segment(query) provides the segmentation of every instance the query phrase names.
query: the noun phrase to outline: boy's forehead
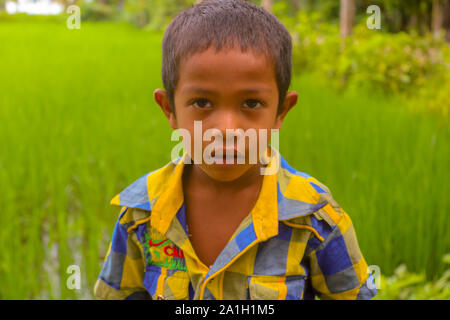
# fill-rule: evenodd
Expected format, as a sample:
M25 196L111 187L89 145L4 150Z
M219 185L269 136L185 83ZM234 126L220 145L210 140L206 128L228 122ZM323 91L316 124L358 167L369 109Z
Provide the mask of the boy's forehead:
M236 84L239 85L247 85L250 87L256 87L260 90L265 91L272 91L273 87L276 83L274 67L271 61L264 54L257 54L250 50L243 52L239 49L229 49L217 51L212 47L202 52L196 53L181 61L179 68L179 88L185 91L193 90L197 87L195 83L199 84L213 81L228 85Z

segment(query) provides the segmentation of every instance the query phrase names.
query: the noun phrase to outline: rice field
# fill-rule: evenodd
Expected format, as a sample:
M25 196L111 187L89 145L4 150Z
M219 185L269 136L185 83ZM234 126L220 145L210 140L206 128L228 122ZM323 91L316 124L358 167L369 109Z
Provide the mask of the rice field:
M137 178L166 164L170 159L170 151L176 143L170 141L171 129L153 98L153 89L162 88L160 73L162 34L138 30L125 24L99 23L82 23L81 30L68 30L64 22L0 22L0 203L2 210L0 217L0 299L91 299L93 286L100 270L119 210L109 205L110 199ZM448 125L431 115L410 113L399 100L367 92L335 93L327 84L309 75L293 78L291 89L299 92L299 102L288 116L280 134L280 151L292 166L315 177L329 187L338 203L348 212L354 222L360 246L368 264L380 266L382 274L390 275L399 264L405 263L411 271L426 271L428 279L434 279L443 272L441 257L450 251L449 175L448 171L450 135ZM69 290L66 285L69 265L79 265L82 277L81 290Z

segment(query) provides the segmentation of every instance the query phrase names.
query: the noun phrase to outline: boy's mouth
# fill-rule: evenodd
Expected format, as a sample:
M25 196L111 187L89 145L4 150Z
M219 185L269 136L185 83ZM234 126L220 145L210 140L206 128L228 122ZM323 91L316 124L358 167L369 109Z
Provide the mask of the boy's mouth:
M240 164L244 164L245 162L245 155L244 155L240 153L235 149L224 149L221 151L217 151L219 152L212 151L211 156L211 158L215 159L214 163L215 165L226 166ZM221 159L221 164L220 162Z

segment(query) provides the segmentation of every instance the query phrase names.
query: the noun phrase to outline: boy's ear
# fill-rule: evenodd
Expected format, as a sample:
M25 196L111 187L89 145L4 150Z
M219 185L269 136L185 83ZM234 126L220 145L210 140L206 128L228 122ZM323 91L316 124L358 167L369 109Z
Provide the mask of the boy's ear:
M276 129L281 129L282 123L285 117L290 110L296 105L298 98L298 93L295 91L291 91L286 94L286 95L281 109L277 116L275 126Z
M177 129L178 127L175 115L170 105L170 103L168 97L167 92L161 89L157 89L153 92L154 98L155 100L160 107L166 117L169 121L170 127L173 129Z

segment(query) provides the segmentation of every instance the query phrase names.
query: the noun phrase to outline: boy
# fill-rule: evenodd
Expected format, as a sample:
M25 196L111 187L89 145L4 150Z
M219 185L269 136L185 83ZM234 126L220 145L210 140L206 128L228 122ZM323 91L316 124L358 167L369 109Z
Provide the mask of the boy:
M173 128L189 133L182 138L187 150L183 156L140 178L113 199L112 204L122 206L103 268L94 289L95 296L105 299L311 299L317 296L324 299L370 299L376 294L366 263L360 251L350 218L333 199L328 188L312 177L290 167L277 151L267 144L273 129L279 129L288 111L296 104L298 95L295 91L287 92L291 75L291 41L289 33L275 17L251 2L240 0L206 0L179 14L170 24L164 36L162 77L166 91L156 89L153 96ZM267 140L257 136L259 148L256 155L257 163L249 161L255 153L245 141L244 148L229 147L229 140L242 141L242 132L251 129L267 133ZM217 133L214 141L218 143L210 154L214 161L206 161L208 145L205 141L192 141L198 133L197 123L201 123L201 133L211 130ZM227 133L227 129L237 129L231 137ZM278 169L264 172L266 168Z

